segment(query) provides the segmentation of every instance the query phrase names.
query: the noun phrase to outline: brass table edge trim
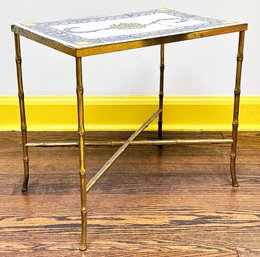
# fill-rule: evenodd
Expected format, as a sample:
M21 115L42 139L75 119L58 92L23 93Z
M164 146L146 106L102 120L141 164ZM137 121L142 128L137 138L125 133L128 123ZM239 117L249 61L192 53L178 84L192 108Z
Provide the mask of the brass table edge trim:
M82 48L78 48L71 46L69 46L51 39L26 30L25 28L19 27L15 24L11 25L11 29L14 33L22 36L59 51L75 57L82 57L101 54L106 53L145 47L150 46L156 45L176 42L207 37L237 32L244 31L248 29L248 23L238 23L238 24L203 30L175 35L161 36L163 37L145 39L119 43L90 47Z

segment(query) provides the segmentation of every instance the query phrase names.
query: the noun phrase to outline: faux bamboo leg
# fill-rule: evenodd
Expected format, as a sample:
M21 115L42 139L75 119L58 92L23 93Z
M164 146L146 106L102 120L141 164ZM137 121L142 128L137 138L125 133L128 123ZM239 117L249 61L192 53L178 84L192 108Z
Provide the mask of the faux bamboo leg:
M244 43L245 35L245 31L240 31L239 36L239 42L237 58L236 82L235 86L234 97L234 102L233 123L232 134L233 142L231 148L230 163L230 167L232 182L232 186L234 187L238 187L238 185L236 173L236 166L237 146L237 141L238 127L239 123L238 121L239 115L240 95L241 76L242 70L243 55Z
M84 149L85 140L84 117L84 111L83 94L82 71L82 62L81 58L76 57L76 68L77 90L77 101L78 121L78 125L79 147L79 153L80 175L80 181L81 203L81 235L80 250L84 251L88 247L86 247L87 225L87 221L86 190L85 192L86 184L86 177Z
M24 179L22 187L22 191L24 192L28 190L29 170L29 166L28 147L26 146L27 142L27 133L26 116L25 112L24 95L23 87L22 70L21 47L20 49L20 36L16 34L14 34L15 40L16 61L17 76L18 90L19 103L20 113L21 130L22 134L22 145L23 153L24 173Z
M159 109L163 110L163 106L164 88L164 71L165 67L164 60L164 48L165 50L164 44L161 44L160 53L160 82L159 99ZM162 140L162 127L163 115L163 111L159 114L158 123L158 139L161 140Z

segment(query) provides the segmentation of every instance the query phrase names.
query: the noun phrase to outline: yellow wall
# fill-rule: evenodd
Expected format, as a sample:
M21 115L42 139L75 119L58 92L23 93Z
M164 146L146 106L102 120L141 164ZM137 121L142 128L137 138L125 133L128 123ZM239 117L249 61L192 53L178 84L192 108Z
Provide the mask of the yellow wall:
M232 116L233 97L191 96L187 97L171 96L166 96L164 103L164 130L177 130L196 131L201 130L208 131L221 130L226 131L231 130ZM87 130L134 130L148 118L157 108L157 97L152 96L100 97L92 97L85 98L85 117ZM77 129L76 106L76 98L71 96L31 96L26 98L27 122L28 130L33 131L68 131ZM239 130L247 130L256 131L260 130L260 96L250 96L248 97L241 97L240 122ZM0 131L20 130L18 100L16 96L0 96ZM155 121L149 126L148 130L155 130L157 126Z

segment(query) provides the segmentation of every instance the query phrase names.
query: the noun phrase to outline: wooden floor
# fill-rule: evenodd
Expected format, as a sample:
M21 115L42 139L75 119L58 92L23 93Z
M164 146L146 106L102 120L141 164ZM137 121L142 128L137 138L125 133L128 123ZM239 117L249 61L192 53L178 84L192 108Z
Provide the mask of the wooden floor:
M115 164L102 178L88 195L88 249L85 253L78 250L80 235L80 211L78 161L78 148L35 148L30 150L30 163L31 173L28 193L22 195L21 188L23 169L22 164L20 134L15 132L0 132L0 256L30 257L87 256L131 257L194 256L200 257L207 256L243 256L247 257L260 256L260 133L240 133L237 171L240 184L239 188L230 187L229 164L230 145L165 146L161 148L154 146L130 146ZM86 151L88 171L88 179L112 155L116 147L88 147ZM230 133L164 133L167 138L205 138L209 137L220 138L229 138ZM46 139L51 140L76 138L75 133L32 133L29 140ZM125 139L129 133L105 133L97 134L92 132L87 134L87 138L110 139ZM156 133L144 133L142 138L156 138Z

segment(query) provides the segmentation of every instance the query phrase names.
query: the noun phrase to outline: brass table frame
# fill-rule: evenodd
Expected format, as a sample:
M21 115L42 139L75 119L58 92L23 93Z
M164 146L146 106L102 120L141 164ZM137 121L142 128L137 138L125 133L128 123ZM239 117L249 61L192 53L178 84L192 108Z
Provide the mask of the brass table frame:
M12 30L14 33L16 56L17 77L22 139L24 171L24 179L22 189L23 193L28 190L29 169L29 162L28 147L78 146L79 150L81 205L81 235L80 250L86 250L87 246L87 196L86 192L90 190L104 173L108 170L115 161L125 150L130 144L139 145L159 145L182 144L197 144L226 143L231 144L230 165L230 169L233 188L238 186L236 174L236 164L239 108L240 100L240 90L245 32L247 29L247 23L242 24L231 24L225 27L202 30L174 35L170 35L146 39L94 47L79 49L74 48L36 34L31 33L18 26L12 25ZM234 96L233 123L232 124L232 139L219 139L163 140L162 135L164 84L164 60L165 44L181 41L201 38L230 33L239 32L239 39L237 59L236 78ZM160 45L160 79L159 102L159 109L135 132L131 136L128 140L117 142L85 142L84 114L83 93L82 68L82 57L111 52L144 47L154 45ZM50 47L74 57L76 62L77 100L78 126L78 142L43 142L31 143L27 141L27 130L25 106L22 74L20 36L22 36ZM84 151L86 145L121 145L114 155L110 158L91 180L87 183L86 178L85 157ZM134 141L134 139L158 116L158 140L144 140Z

